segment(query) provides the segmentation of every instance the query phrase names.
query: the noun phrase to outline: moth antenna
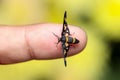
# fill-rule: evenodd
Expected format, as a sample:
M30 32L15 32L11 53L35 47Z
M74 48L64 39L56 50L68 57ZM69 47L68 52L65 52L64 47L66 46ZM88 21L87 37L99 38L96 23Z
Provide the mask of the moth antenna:
M54 36L56 36L57 38L61 38L59 36L52 32Z

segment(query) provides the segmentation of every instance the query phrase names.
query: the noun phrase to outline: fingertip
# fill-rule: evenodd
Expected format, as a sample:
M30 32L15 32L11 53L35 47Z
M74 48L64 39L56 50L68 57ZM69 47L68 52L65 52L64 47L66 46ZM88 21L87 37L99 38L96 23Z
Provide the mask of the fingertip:
M62 27L64 25L60 24L51 24L47 23L49 24L44 24L36 25L36 27L34 26L32 27L35 28L33 32L33 29L31 31L29 35L29 42L32 48L34 53L33 53L36 57L36 59L52 59L59 58L63 57L62 48L61 41L57 46L56 48L56 44L54 44L58 42L58 38L54 35L58 35L56 36L61 37ZM82 29L76 26L68 25L71 34L75 32L75 34L71 36L76 38L80 41L79 44L75 44L75 48L70 47L69 52L68 50L68 55L66 56L71 56L76 54L82 51L85 47L87 43L87 37L86 32Z

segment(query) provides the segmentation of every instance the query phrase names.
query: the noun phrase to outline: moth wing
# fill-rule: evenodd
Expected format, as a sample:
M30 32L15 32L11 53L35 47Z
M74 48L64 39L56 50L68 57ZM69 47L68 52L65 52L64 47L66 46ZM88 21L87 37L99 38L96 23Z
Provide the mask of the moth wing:
M67 54L69 50L69 44L67 43L62 43L62 49L63 53L64 61L65 66L67 66L67 64L66 60Z
M67 16L67 12L65 11L64 15L63 24L63 28L61 36L63 36L67 34L70 35L70 31L68 27L67 20L66 22Z

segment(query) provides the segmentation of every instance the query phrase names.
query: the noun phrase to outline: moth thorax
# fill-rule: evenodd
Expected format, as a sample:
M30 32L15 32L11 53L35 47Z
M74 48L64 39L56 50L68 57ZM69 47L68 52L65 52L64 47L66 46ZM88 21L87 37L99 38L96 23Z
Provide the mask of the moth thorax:
M62 36L61 40L62 42L66 42L66 37L64 36Z

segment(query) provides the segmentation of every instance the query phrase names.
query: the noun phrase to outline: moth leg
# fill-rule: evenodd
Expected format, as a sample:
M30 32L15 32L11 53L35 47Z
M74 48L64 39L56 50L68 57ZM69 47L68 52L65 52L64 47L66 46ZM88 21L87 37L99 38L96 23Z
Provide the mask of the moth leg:
M54 33L52 34L58 38L58 42L55 44L57 44L56 47L58 45L61 40L59 36Z
M71 34L69 35L71 36L75 34L75 32Z
M75 48L75 45L70 44L70 46L69 44L70 48Z

